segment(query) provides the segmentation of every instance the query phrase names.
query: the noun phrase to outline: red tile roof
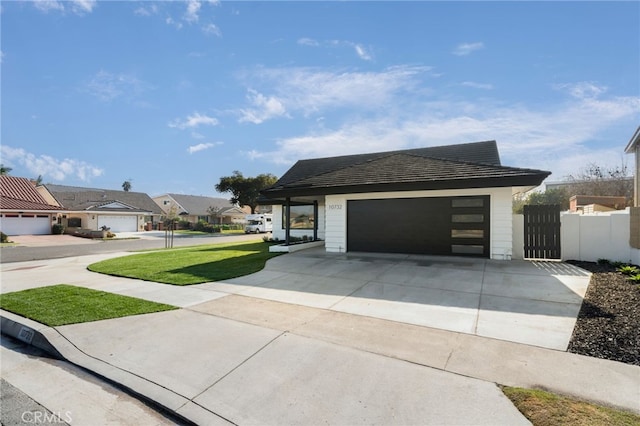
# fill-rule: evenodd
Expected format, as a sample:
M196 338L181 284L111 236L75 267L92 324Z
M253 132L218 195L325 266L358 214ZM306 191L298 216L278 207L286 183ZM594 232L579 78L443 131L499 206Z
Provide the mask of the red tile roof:
M0 175L0 209L7 210L27 210L31 211L38 210L60 210L60 207L48 204L46 200L38 192L33 182L26 178L15 177L4 175Z

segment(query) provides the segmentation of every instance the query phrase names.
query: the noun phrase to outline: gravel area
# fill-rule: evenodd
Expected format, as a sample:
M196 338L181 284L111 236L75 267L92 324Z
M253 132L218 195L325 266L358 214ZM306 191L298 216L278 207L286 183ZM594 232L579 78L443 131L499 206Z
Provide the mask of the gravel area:
M640 285L631 282L612 265L589 262L569 261L570 263L593 273L590 283L578 317L568 349L569 352L605 359L617 361L640 366Z

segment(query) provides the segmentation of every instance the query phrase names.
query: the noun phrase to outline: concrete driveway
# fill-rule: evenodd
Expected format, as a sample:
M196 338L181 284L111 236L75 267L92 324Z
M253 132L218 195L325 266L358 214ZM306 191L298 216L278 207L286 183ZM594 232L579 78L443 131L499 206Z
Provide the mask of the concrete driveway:
M371 317L493 338L566 351L590 278L589 272L568 264L556 262L502 261L470 258L383 254L329 254L320 248L306 250L270 260L265 269L255 274L219 283L209 283L196 286L211 290Z

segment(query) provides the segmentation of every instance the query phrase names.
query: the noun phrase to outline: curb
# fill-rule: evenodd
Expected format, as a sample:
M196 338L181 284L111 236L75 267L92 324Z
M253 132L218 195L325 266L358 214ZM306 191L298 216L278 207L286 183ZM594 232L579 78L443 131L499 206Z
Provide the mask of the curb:
M70 363L106 381L127 393L143 401L164 415L180 424L190 425L207 424L232 424L214 413L196 404L187 398L153 382L84 353L55 329L4 310L0 310L0 329L1 333L42 350L56 358Z

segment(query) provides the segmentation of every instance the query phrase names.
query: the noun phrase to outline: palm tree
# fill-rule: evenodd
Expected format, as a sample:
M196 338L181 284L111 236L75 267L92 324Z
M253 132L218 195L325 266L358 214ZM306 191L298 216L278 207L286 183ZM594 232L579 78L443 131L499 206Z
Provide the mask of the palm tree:
M132 185L131 183L131 179L127 180L125 180L122 185L123 190L126 192L127 192L131 189Z
M9 173L12 169L11 167L5 167L4 164L0 164L0 175L8 175Z

